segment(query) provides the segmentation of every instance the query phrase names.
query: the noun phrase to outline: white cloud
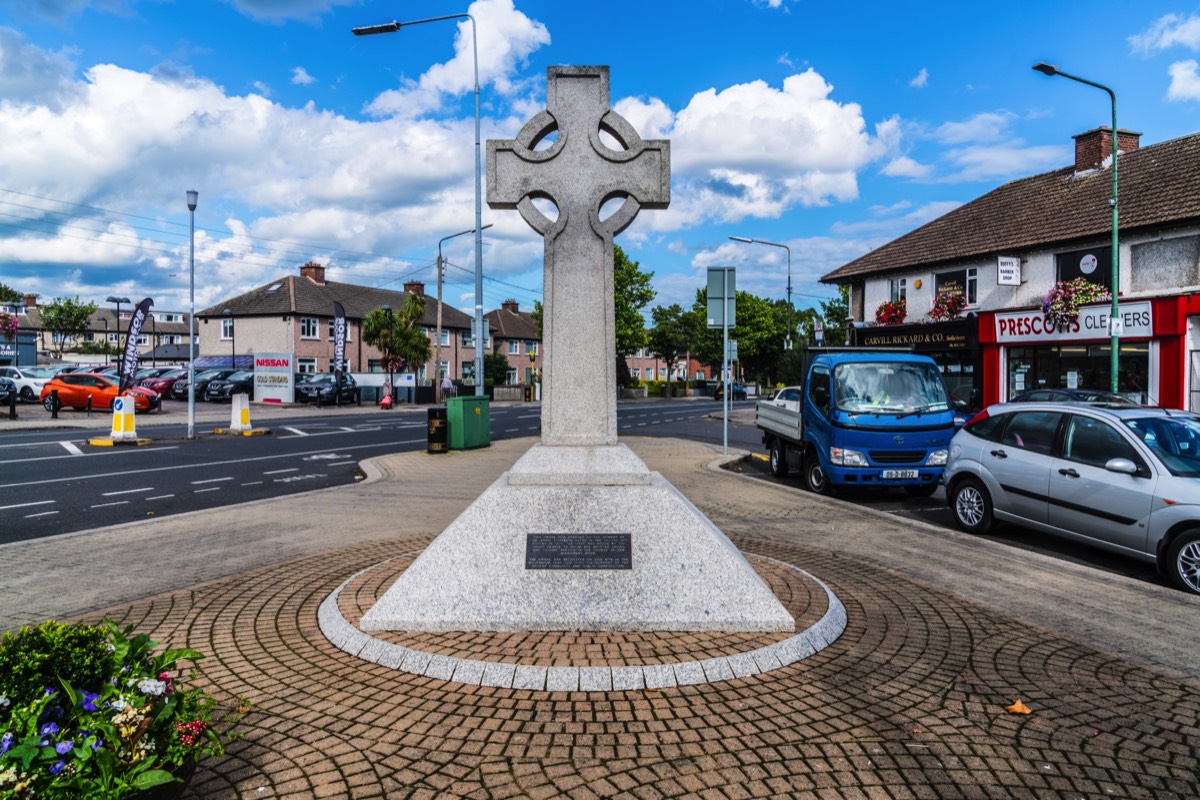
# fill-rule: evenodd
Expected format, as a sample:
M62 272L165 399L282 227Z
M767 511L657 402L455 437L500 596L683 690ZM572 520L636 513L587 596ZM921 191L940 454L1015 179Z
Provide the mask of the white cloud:
M1173 14L1168 14L1159 18L1145 32L1129 37L1132 51L1146 54L1169 49L1177 46L1192 50L1200 50L1200 16L1193 15L1186 18Z
M306 86L314 83L316 79L309 74L302 66L293 67L291 81L293 84Z
M67 52L47 52L31 44L17 31L6 27L0 27L0 97L12 102L39 102L55 106L67 99L63 95L70 92L70 77L75 67Z
M909 86L913 88L923 88L927 87L929 74L927 68L922 67L916 76L909 81Z
M945 183L991 181L1019 175L1028 175L1069 164L1070 156L1063 147L1051 146L1026 147L1019 138L1004 145L990 146L972 146L950 150L945 153L945 160L956 170L942 179Z
M231 4L240 12L256 20L277 24L292 20L315 22L319 20L321 15L338 6L358 5L359 0L231 0Z
M904 214L894 214L889 212L898 211L906 211L912 204L905 202L896 204L886 209L874 209L873 219L852 223L837 223L831 227L831 232L840 236L851 235L868 235L874 239L889 240L919 227L958 208L962 203L958 201L938 201L925 204Z
M881 174L891 177L921 179L930 176L933 171L932 166L920 163L906 156L900 156L891 160L880 170Z
M1168 89L1167 98L1172 101L1200 101L1200 74L1198 74L1198 64L1196 60L1190 59L1174 63L1169 67L1168 72L1172 80Z
M1015 116L1007 112L983 112L963 122L947 122L938 127L935 134L938 141L944 144L960 144L970 142L988 142L1001 140L1007 135L1009 126Z

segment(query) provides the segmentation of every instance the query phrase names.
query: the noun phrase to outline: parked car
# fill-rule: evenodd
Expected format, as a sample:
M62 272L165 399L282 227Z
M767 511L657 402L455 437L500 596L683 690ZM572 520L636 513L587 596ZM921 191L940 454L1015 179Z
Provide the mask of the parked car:
M166 396L176 381L186 378L188 371L186 368L173 368L168 371L153 377L148 378L141 381L140 385L156 392L161 396Z
M1008 402L1083 402L1097 404L1106 404L1124 406L1134 406L1138 404L1121 395L1101 390L1075 389L1035 389L1017 395Z
M953 438L945 474L947 497L957 525L966 532L984 533L1000 519L1156 564L1161 573L1183 590L1200 594L1200 419L1189 413L1149 407L1096 406L1088 403L1026 402L995 405L975 416Z
M209 382L204 392L204 400L209 401L231 401L234 394L246 394L253 400L254 386L254 372L250 370L242 370L221 379L215 379Z
M24 368L12 366L0 366L0 377L10 379L15 386L20 399L27 402L36 402L45 383L48 379L35 372L33 368ZM7 398L3 398L6 403Z
M174 366L162 366L160 367L144 367L140 368L135 372L133 380L136 384L141 385L146 380L168 372L178 368Z
M211 369L199 372L195 375L195 400L203 400L204 393L210 381L225 378L234 373L236 370L226 368L224 369ZM188 400L188 381L184 379L179 379L172 385L170 395L172 399L181 400Z
M322 404L332 404L338 402L338 397L343 404L358 403L359 390L352 376L343 373L340 393L336 384L336 375L327 373L309 375L306 380L296 385L295 394L297 402L317 402L318 396Z
M60 407L86 408L90 396L92 409L111 409L113 400L118 396L118 381L112 376L89 373L70 373L58 375L46 383L41 392L40 399L44 407L50 411L54 410L54 391L57 390L57 398ZM135 411L148 411L160 408L160 397L148 388L134 386L126 391L126 395L134 399Z
M4 377L0 377L0 404L8 405L11 397L18 394L18 390L16 384L12 379Z
M744 384L735 381L730 384L730 400L743 400L747 399L747 391ZM718 400L722 399L724 395L724 382L719 382L716 387L714 394L714 398Z

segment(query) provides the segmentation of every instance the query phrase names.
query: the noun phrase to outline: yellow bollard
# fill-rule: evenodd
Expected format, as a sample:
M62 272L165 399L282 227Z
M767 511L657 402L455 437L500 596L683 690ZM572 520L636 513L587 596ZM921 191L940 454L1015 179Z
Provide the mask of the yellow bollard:
M113 416L111 434L111 440L116 441L131 441L137 439L135 420L135 404L133 398L121 396L114 398L112 405Z
M230 433L246 433L252 430L249 409L249 399L247 394L236 394L231 397L231 416Z

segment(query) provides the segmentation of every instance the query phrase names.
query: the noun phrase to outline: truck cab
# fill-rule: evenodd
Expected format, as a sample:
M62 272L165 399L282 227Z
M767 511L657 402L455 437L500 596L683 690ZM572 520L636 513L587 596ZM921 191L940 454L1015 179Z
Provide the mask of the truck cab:
M901 487L914 496L931 495L939 485L955 423L949 398L936 363L928 357L904 353L843 352L818 354L809 362L804 385L784 388L772 399L758 402L756 420L770 453L772 473L782 477L792 468L800 470L810 491L827 493L840 486Z

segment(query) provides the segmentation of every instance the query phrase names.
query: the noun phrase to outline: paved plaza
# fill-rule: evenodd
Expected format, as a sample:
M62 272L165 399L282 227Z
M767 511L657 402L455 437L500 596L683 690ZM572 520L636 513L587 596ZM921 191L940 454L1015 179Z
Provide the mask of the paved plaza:
M317 609L345 582L336 602L352 624L409 561L534 442L530 439L497 442L485 449L436 455L419 452L381 457L363 465L369 477L359 485L1 547L0 628L53 617L130 622L163 643L207 652L202 680L223 702L251 704L227 757L202 764L185 798L619 797L1014 798L1193 798L1200 795L1200 661L1194 635L1200 602L1171 589L1117 577L912 522L719 469L721 449L676 439L622 438L653 470L661 472L739 546L801 626L823 614L828 599L791 566L827 585L845 607L845 631L830 645L788 666L746 676L623 691L537 691L460 683L393 669L344 652L323 635ZM578 667L680 663L736 653L771 642L773 634L391 634L396 642L454 658ZM1172 606L1177 622L1137 624L1144 603ZM1018 716L1004 710L1019 697L1033 712Z

